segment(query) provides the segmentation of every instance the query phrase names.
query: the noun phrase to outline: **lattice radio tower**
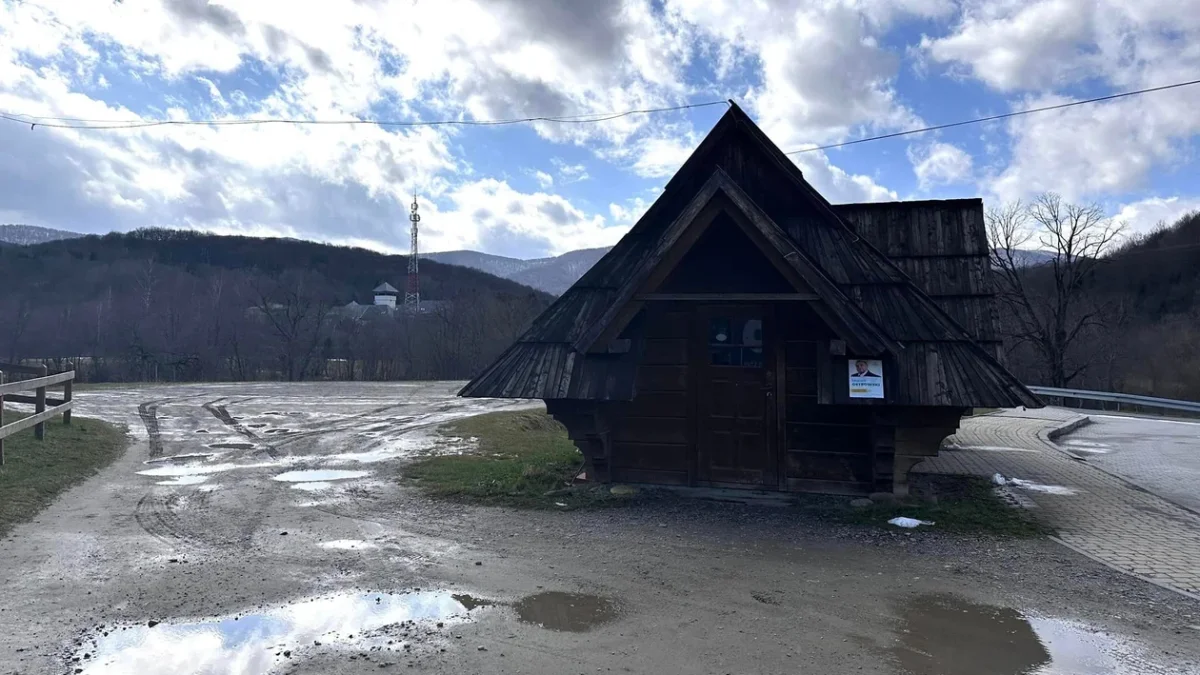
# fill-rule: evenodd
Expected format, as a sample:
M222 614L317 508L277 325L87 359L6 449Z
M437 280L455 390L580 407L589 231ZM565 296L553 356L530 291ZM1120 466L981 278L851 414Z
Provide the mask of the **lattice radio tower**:
M404 306L407 311L414 312L419 311L420 303L420 287L418 265L419 250L418 245L418 225L421 219L418 210L418 203L415 195L411 208L409 219L411 224L411 239L410 254L408 260L408 272L404 300Z

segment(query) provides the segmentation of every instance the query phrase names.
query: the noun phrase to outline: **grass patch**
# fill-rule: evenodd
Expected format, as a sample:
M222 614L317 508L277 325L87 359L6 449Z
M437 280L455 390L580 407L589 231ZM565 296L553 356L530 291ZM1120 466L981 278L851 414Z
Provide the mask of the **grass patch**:
M563 490L583 464L583 456L567 437L565 428L545 413L537 411L491 413L467 418L442 427L441 433L450 436L478 439L478 449L471 454L427 457L416 460L405 469L404 474L433 496L485 504L533 508L573 508L618 500L600 488Z
M121 455L126 445L126 436L121 429L96 419L73 417L71 425L63 425L60 416L46 423L45 441L36 440L33 429L23 430L5 439L5 464L0 467L0 537L6 534L17 524L30 519L65 490L87 479ZM28 415L5 410L4 423L16 421Z
M922 526L918 528L970 534L987 534L1018 537L1035 537L1053 534L1053 530L1035 519L1027 510L1012 506L994 492L994 487L988 480L975 477L954 477L954 489L946 490L943 483L937 502L919 501L874 504L864 508L843 508L837 516L844 522L898 529L887 523L890 519L901 516L935 522L933 526Z

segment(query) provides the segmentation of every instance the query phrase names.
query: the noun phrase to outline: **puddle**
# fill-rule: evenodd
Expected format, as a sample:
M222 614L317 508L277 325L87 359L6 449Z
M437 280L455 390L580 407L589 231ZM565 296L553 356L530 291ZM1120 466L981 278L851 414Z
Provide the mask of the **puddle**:
M282 473L272 478L273 480L286 482L303 483L324 482L360 478L370 475L371 471L333 470L299 470Z
M214 443L207 446L214 449L236 449L243 450L252 449L256 446L252 443L244 442L230 442L226 443Z
M485 607L493 605L493 601L481 598L477 598L467 594L456 594L452 596L457 602L463 605L466 609L471 610L481 607Z
M291 484L291 489L306 491L317 492L326 490L333 487L333 483L329 482L301 482Z
M241 469L270 468L280 468L280 462L262 462L243 464L238 464L226 462L210 463L198 462L186 463L182 461L179 463L167 462L149 469L135 472L139 475L155 477L168 477L202 475L212 474Z
M584 632L596 626L614 620L617 614L615 605L609 600L603 597L581 594L552 591L528 596L513 604L520 622L537 625L550 630L572 632Z
M1041 484L1022 479L1012 478L1008 481L1013 486L1029 490L1050 494L1071 496L1079 493L1076 489L1063 486Z
M201 675L263 675L300 656L299 651L353 645L364 648L390 649L388 637L397 651L415 639L435 637L440 633L433 622L466 621L469 610L448 591L417 591L403 594L370 593L323 596L255 613L186 622L164 622L151 627L146 624L122 627L104 627L80 647L75 655L88 665L81 672L90 675L137 673L171 673Z
M329 457L330 462L356 462L366 464L394 460L400 458L412 457L425 453L433 452L450 445L461 448L461 444L455 444L451 441L431 434L418 432L381 441L372 444L371 449L353 452L340 453Z
M202 475L222 472L240 468L238 464L224 463L215 464L168 464L151 469L137 472L138 475L167 477L180 476Z
M189 454L176 455L146 460L144 464L158 464L187 463L196 460L205 460L216 456L216 453L193 453Z
M379 548L375 543L359 540L333 540L335 541L320 542L319 547L324 549L339 550L362 550ZM465 608L469 610L473 608L468 606Z
M904 670L915 675L1112 675L1152 672L1139 667L1148 666L1132 655L1130 646L1078 623L1055 619L1025 617L1015 610L974 604L949 596L920 596L903 606L899 645L892 651Z
M156 482L157 485L174 486L191 485L195 485L203 483L207 481L209 477L208 475L182 475L174 477L169 480Z

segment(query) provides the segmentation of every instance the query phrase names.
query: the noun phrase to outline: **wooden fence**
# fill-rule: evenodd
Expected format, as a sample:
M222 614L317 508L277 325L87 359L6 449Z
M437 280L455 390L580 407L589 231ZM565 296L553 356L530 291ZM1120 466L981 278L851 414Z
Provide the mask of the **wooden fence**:
M45 422L58 414L62 414L64 424L70 424L73 404L72 387L75 374L74 370L51 374L45 365L36 367L14 364L0 363L0 465L4 465L4 439L19 431L34 426L36 438L45 439ZM31 404L35 406L34 414L9 424L4 425L4 405L6 399L10 402ZM63 386L63 395L61 399L47 398L47 388L56 386ZM34 378L6 382L7 373L33 374ZM32 396L20 392L35 392Z

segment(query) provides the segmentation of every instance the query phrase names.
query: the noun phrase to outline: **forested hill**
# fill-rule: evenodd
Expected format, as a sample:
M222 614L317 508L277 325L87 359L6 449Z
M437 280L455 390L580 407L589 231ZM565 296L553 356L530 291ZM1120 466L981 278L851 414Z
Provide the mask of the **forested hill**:
M1127 298L1141 315L1150 321L1173 315L1187 314L1200 307L1200 211L1184 217L1171 226L1133 240L1109 256L1096 280L1098 289L1111 294L1118 294Z
M371 302L371 290L383 280L402 290L407 276L407 256L386 255L359 248L334 246L296 239L225 236L189 231L151 229L100 236L87 236L4 250L0 262L0 279L6 288L62 292L74 298L87 297L89 291L99 292L105 281L121 282L121 270L143 269L146 262L204 278L220 269L276 277L288 271L317 273L329 285L323 290L342 302ZM421 266L421 291L424 300L445 300L466 292L512 296L536 303L548 303L550 297L514 282L472 269L422 259Z
M363 320L335 310L353 300L371 305L374 287L385 281L403 290L407 273L407 257L291 239L239 237L156 229L0 248L0 360L70 357L87 364L86 380L137 380L365 378L468 378L493 359L553 300L546 293L472 269L422 260L420 277L422 301L430 301L421 315L372 313ZM338 373L328 367L340 363Z
M1200 400L1200 285L1200 213L1193 213L1155 232L1128 240L1119 248L1101 257L1083 283L1073 309L1066 316L1068 326L1074 326L1084 315L1090 317L1066 351L1067 370L1083 369L1068 383L1070 387ZM1033 384L1050 384L1044 363L1038 358L1037 341L1010 341L1009 364L1021 380ZM1033 305L1046 316L1053 315L1053 269L1048 265L1026 268L1023 277ZM1007 314L1001 314L1007 329L1018 333L1022 328Z

